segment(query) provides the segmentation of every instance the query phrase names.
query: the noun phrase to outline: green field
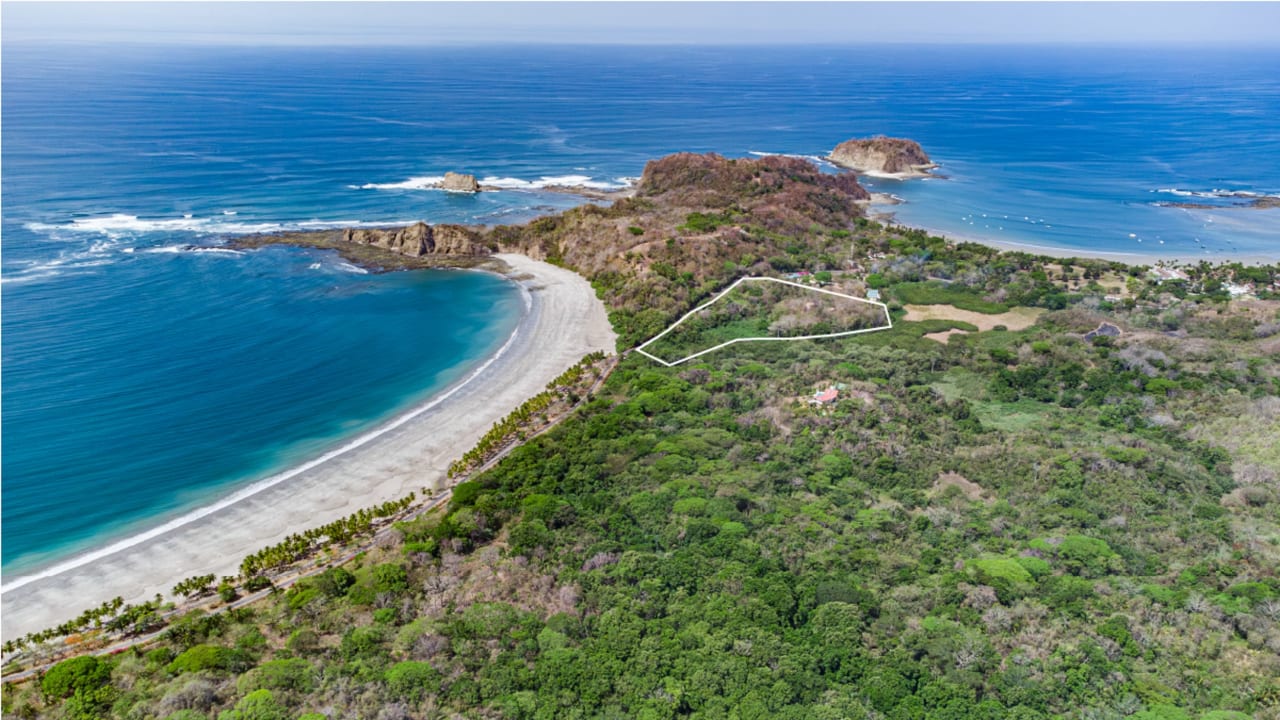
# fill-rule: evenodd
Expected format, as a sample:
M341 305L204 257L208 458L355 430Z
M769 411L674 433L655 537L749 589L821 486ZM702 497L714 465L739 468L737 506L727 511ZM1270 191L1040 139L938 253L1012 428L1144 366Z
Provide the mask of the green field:
M767 280L749 280L738 285L706 307L691 315L643 348L647 352L668 362L673 362L724 343L747 338L784 338L834 334L877 327L885 324L884 310L878 305L832 294Z

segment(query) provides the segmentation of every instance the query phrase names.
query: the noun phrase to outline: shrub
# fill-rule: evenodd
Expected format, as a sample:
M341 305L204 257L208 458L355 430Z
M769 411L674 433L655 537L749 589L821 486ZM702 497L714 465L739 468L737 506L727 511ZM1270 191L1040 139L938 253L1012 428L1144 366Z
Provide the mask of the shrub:
M289 712L277 702L271 692L267 690L257 690L247 695L238 702L233 710L221 712L217 720L289 720L290 716Z
M315 649L319 644L319 637L317 633L310 629L304 628L293 631L286 642L286 649L291 652L298 653L306 652Z
M1096 577L1105 574L1108 569L1108 562L1115 554L1105 541L1081 535L1066 536L1056 550L1058 557L1062 560L1065 568L1074 574Z
M1083 615L1084 611L1084 602L1094 594L1092 582L1082 578L1071 576L1052 576L1044 580L1045 598L1048 605L1054 609L1072 614Z
M993 588L1001 602L1007 603L1013 600L1030 586L1033 579L1032 575L1017 559L1001 557L993 557L972 560L968 564L978 582Z
M1028 571L1034 578L1039 579L1051 574L1052 569L1049 563L1041 558L1033 556L1024 556L1017 558L1018 564Z
M1154 705L1149 708L1130 716L1134 720L1192 720L1191 714L1186 711L1174 706L1168 705Z
M550 545L553 541L553 536L542 520L535 518L529 518L515 525L511 530L509 536L513 552L525 553L542 546Z
M237 672L241 670L247 662L243 653L219 646L204 644L199 644L192 647L177 656L166 668L168 672L176 674L206 670Z
M645 231L643 228L636 226L629 226L628 231L631 235L636 236L643 235Z
M340 644L339 651L342 656L347 659L375 656L381 652L381 646L385 636L385 631L381 626L352 627L344 634Z
M375 592L402 592L408 588L408 579L407 572L404 566L394 563L386 563L373 567L374 588Z
M299 658L288 658L268 661L242 675L237 682L237 691L247 694L257 690L295 691L301 693L309 693L314 686L311 663Z
M217 590L219 596L222 601L228 603L236 600L239 596L234 585L230 582L224 580L218 585Z
M287 600L288 607L292 610L298 610L305 606L320 596L320 592L316 588L299 584L292 587L288 593Z
M1099 634L1116 642L1121 648L1124 654L1133 657L1140 655L1140 649L1133 638L1128 626L1128 620L1124 616L1116 615L1099 625L1097 629Z
M272 587L273 585L272 581L264 575L254 575L244 583L244 587L247 592L255 592Z
M41 680L41 688L47 698L66 698L78 692L86 692L94 690L107 684L110 679L111 667L94 656L82 656L63 661L50 668Z
M314 579L314 587L322 593L329 597L342 597L356 581L355 577L342 567L334 567L328 569Z
M386 671L386 682L390 693L402 699L417 703L425 694L439 694L441 676L428 662L412 661L398 662Z

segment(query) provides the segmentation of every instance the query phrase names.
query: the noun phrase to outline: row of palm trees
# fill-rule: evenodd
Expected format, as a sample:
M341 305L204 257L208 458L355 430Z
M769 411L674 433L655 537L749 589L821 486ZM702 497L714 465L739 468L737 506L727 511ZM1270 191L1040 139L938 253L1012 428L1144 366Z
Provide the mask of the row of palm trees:
M416 493L411 493L404 498L387 502L372 508L362 509L351 515L321 526L288 536L280 543L260 550L244 558L240 566L241 576L247 580L264 571L277 569L293 563L308 556L319 547L331 544L345 544L357 536L369 534L374 530L374 520L395 515L410 506L416 497Z
M474 447L450 465L447 476L451 479L467 473L474 468L481 466L510 442L513 437L522 441L526 436L525 427L536 416L543 413L559 400L573 401L577 390L591 368L606 357L603 352L592 352L548 384L546 390L529 399L493 426L477 443ZM592 372L589 379L592 383L598 376L598 372Z
M87 609L78 616L57 626L5 641L2 650L6 656L32 646L62 637L70 637L92 629L105 629L111 632L141 633L154 628L160 623L159 611L163 604L163 597L159 593L153 599L137 605L126 604L121 596L103 603L98 607Z

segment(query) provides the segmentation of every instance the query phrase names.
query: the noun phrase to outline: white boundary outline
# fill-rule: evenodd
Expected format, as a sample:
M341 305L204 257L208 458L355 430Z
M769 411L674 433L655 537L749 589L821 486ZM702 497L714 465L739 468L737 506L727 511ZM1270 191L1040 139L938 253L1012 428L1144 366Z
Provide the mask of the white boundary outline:
M662 332L635 348L637 352L667 367L672 367L738 342L759 341L789 341L818 339L840 337L891 329L893 325L887 304L832 291L765 276L751 276L740 278L707 302L691 310ZM817 292L853 300L880 307L884 312L888 325L836 333L786 337L751 337L734 339L672 362L668 362L645 351L644 348L658 340L674 329L691 316L717 302L731 292L739 285L748 281L766 281L792 286L813 292Z

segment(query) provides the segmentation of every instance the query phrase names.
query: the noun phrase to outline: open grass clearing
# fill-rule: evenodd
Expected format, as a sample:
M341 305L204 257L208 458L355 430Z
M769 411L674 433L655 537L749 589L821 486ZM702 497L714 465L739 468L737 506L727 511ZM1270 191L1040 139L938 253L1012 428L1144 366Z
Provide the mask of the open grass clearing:
M658 335L637 347L636 351L666 366L674 366L738 342L757 341L802 340L842 337L892 328L892 320L884 304L833 291L766 277L749 277L740 279L710 301L696 308Z
M940 304L934 305L918 305L911 304L903 306L908 313L903 319L907 321L950 320L968 323L975 326L979 331L989 331L1000 325L1012 331L1022 330L1033 325L1046 310L1042 308L1016 307L998 314L991 314L962 309L951 305Z

